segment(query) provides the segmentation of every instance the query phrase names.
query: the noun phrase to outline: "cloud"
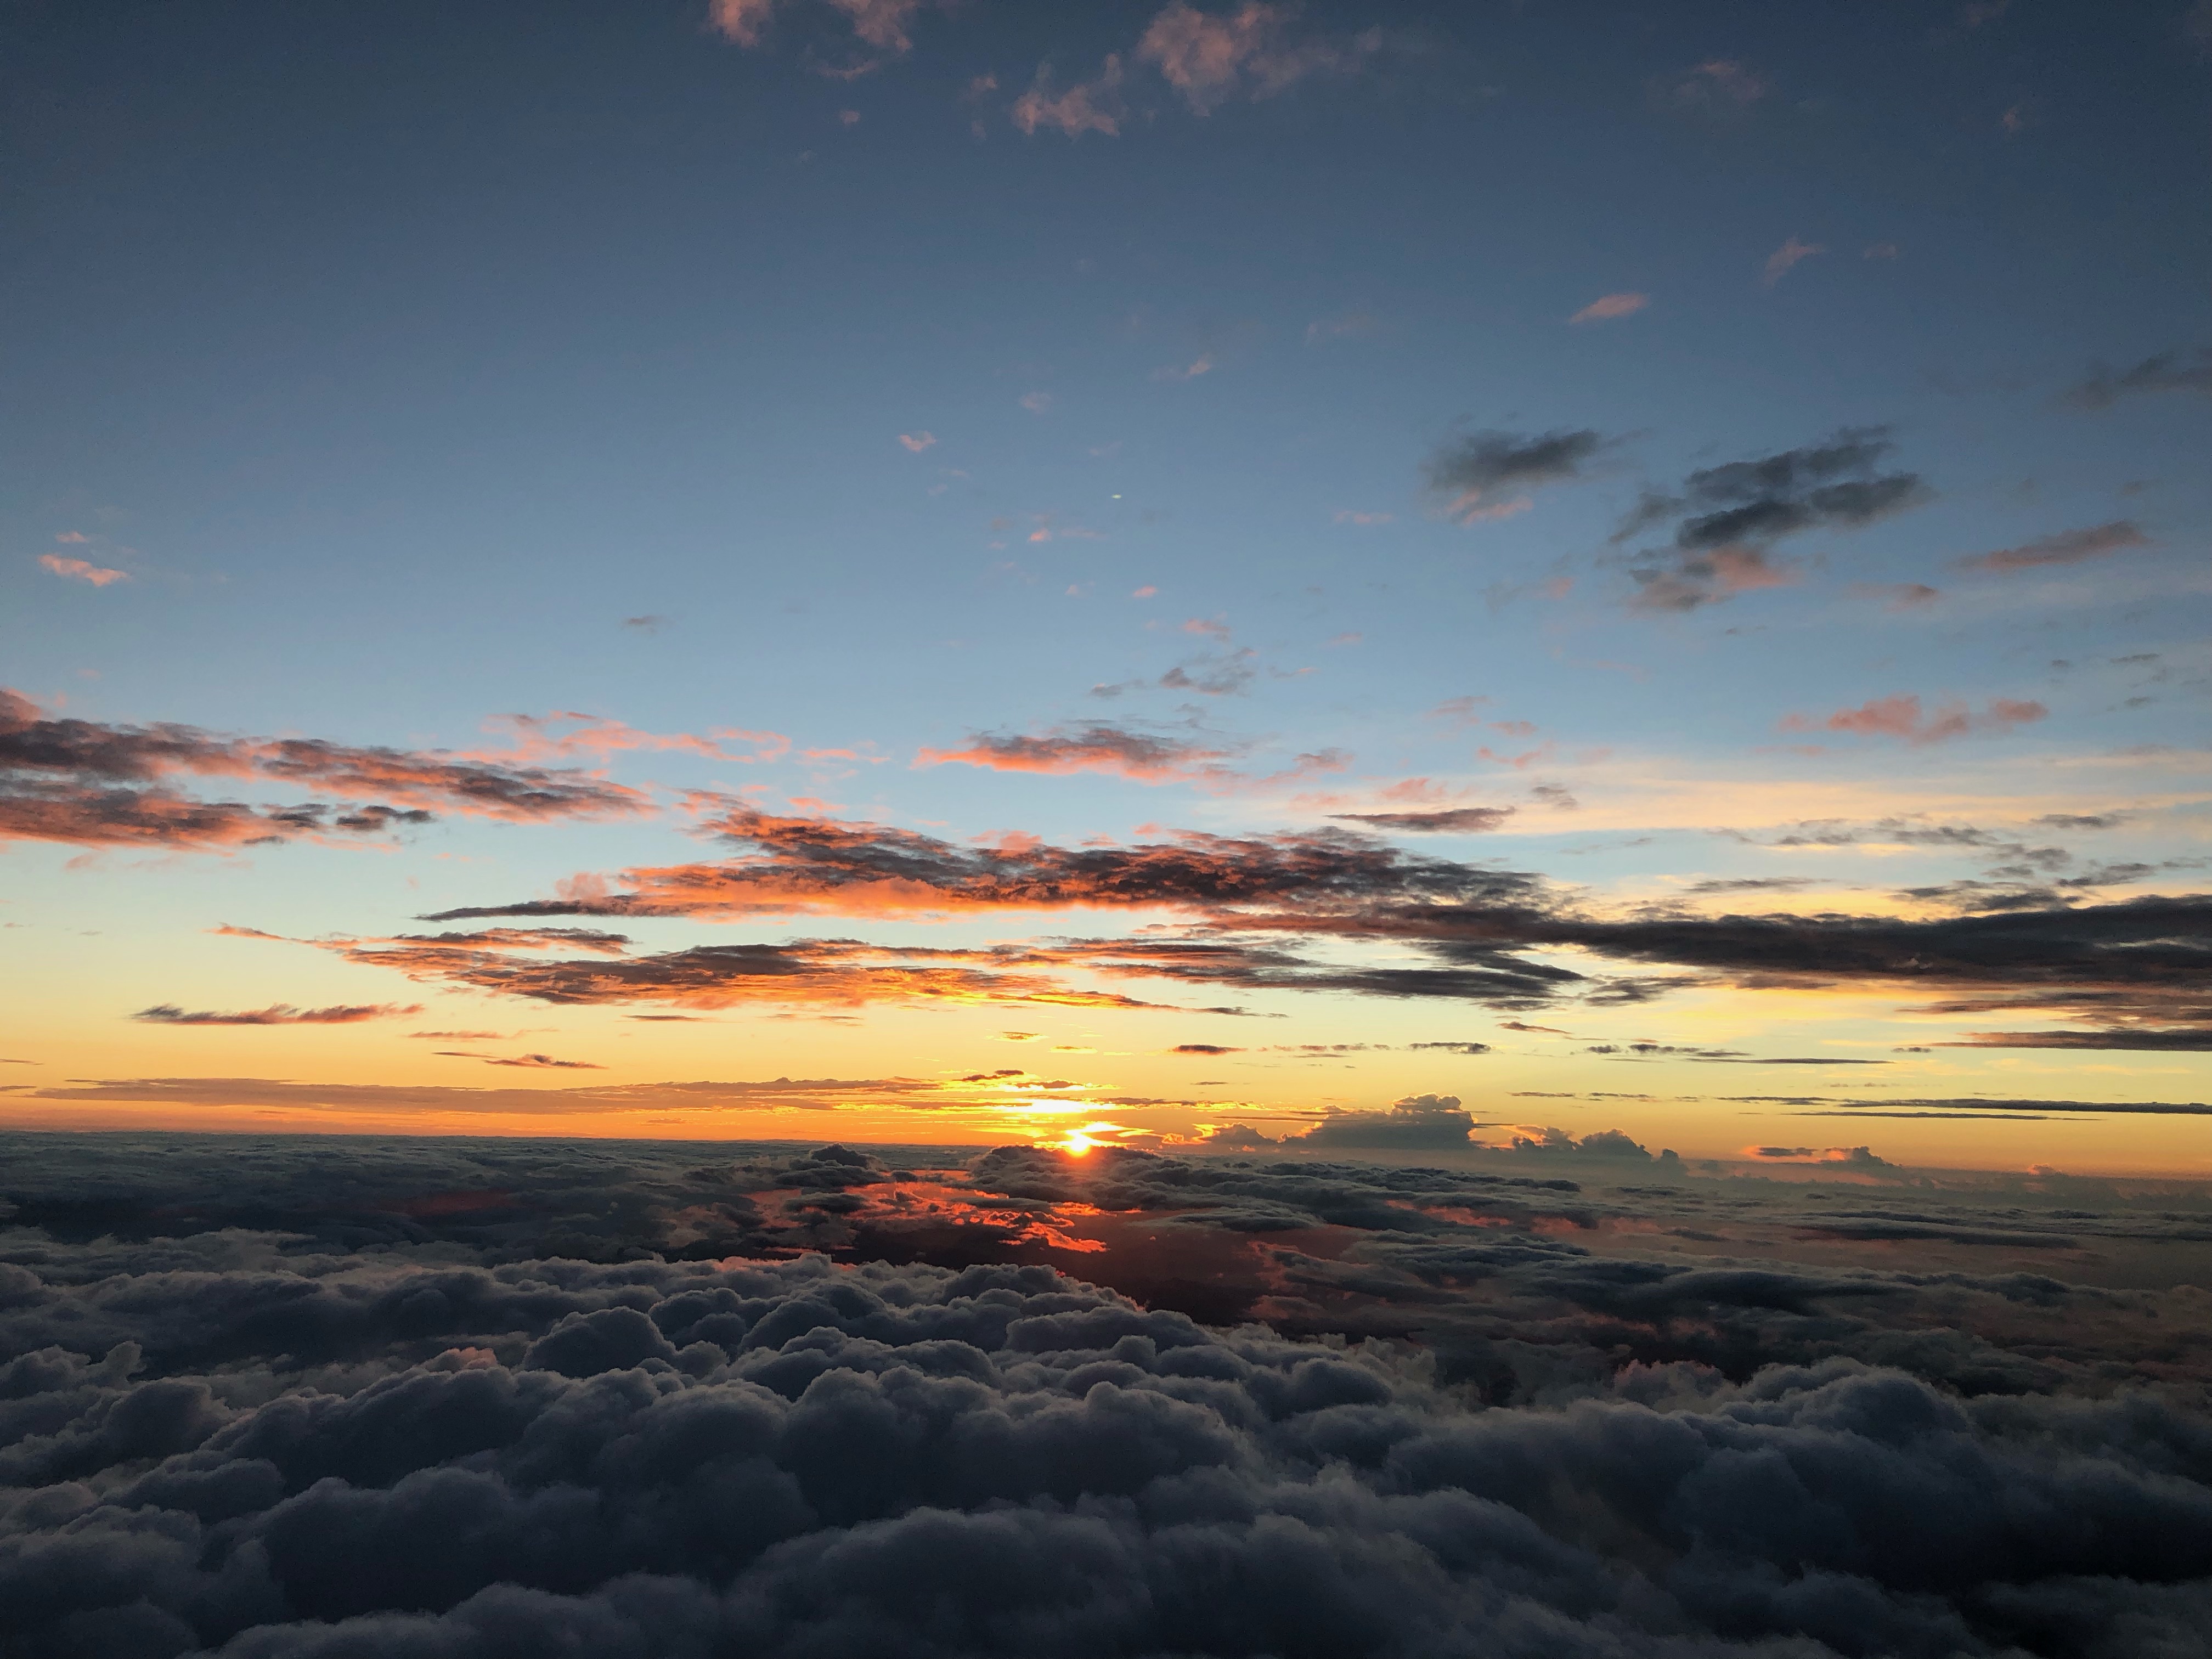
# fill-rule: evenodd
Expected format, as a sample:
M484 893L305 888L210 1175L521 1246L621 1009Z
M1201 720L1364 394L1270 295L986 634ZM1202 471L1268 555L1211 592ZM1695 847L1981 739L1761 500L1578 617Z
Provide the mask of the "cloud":
M2116 371L2100 363L2089 374L2062 395L2062 401L2085 410L2102 410L2129 396L2171 392L2212 395L2212 345L2188 350L2175 349L2154 354L2124 370Z
M1894 447L1884 427L1838 429L1826 442L1692 472L1674 495L1648 491L1612 537L1617 545L1662 520L1675 520L1671 550L1644 553L1630 571L1638 585L1632 609L1686 611L1757 588L1784 585L1797 579L1795 572L1771 562L1771 550L1781 540L1816 530L1841 531L1862 527L1929 500L1933 494L1917 473L1878 470Z
M83 581L97 588L131 580L129 574L120 569L97 566L83 559L43 553L38 559L40 566L54 574L68 579Z
M883 947L852 939L799 939L780 944L712 945L639 956L603 951L586 957L542 957L518 953L527 947L477 933L308 940L356 965L393 971L416 982L442 984L569 1006L658 1005L694 1009L767 1006L859 1006L885 1004L936 1006L1040 1006L1110 1009L1146 1008L1158 1006L1114 993L1082 989L1028 969L1062 960L1048 951Z
M1278 94L1315 71L1347 70L1380 46L1377 34L1364 34L1344 50L1316 40L1294 43L1285 37L1295 8L1247 0L1222 14L1208 15L1180 0L1174 0L1152 20L1136 47L1137 60L1153 64L1197 115L1206 116L1225 102L1242 96L1255 100Z
M1804 243L1792 235L1769 256L1763 267L1762 280L1766 286L1772 287L1804 259L1825 253L1828 251L1825 245Z
M1492 1051L1490 1045L1479 1042L1461 1040L1457 1041L1437 1041L1416 1042L1406 1045L1410 1051L1439 1051L1449 1052L1468 1057L1487 1054Z
M913 47L908 28L915 15L923 9L924 0L824 0L830 7L844 16L856 38L868 46L890 53L902 54ZM709 0L709 21L716 31L741 47L762 46L777 7L788 0Z
M896 441L910 453L919 454L935 444L938 441L932 433L925 429L910 434L900 434Z
M1387 512L1364 512L1350 510L1340 510L1334 514L1332 520L1333 524L1371 526L1393 522L1395 515Z
M1491 498L1503 492L1533 489L1582 478L1583 466L1609 446L1594 429L1562 429L1534 435L1493 430L1476 432L1443 444L1424 465L1430 489L1445 500L1444 513L1464 524L1525 510L1527 501L1495 502Z
M1457 1097L1426 1094L1405 1097L1381 1112L1341 1110L1331 1113L1296 1140L1307 1146L1370 1150L1442 1151L1466 1146L1475 1121Z
M1119 56L1109 54L1097 79L1075 85L1055 95L1052 93L1049 68L1041 64L1032 82L1011 107L1013 124L1026 135L1034 136L1039 130L1051 128L1074 140L1091 131L1118 137L1121 116L1119 92L1123 73ZM1031 404L1030 399L1045 395L1033 392L1022 400L1024 406L1041 414L1043 407Z
M1189 740L1146 734L1102 722L1074 729L1063 728L1041 735L977 733L965 748L945 750L924 747L918 753L916 765L932 766L954 763L999 770L1065 775L1086 771L1103 772L1147 783L1184 781L1215 769L1231 751Z
M2122 550L2151 545L2151 540L2133 520L2122 520L2087 527L2056 532L2008 548L2000 549L1954 562L1954 568L1966 571L2004 573L2029 568L2077 563L2109 556Z
M624 872L627 892L597 885L574 897L449 909L433 918L610 915L905 916L1010 909L1164 908L1203 931L1182 939L1059 940L978 952L885 953L848 941L816 941L842 958L786 962L769 946L727 947L734 957L677 953L676 978L695 968L708 988L732 976L822 975L909 961L954 971L945 992L961 994L960 972L1073 968L1250 988L1461 999L1528 1011L1568 997L1610 1006L1646 1001L1674 988L1723 982L1760 988L1884 987L1936 998L1919 1012L1973 1016L2024 1007L2101 1030L2176 1029L2212 1024L2191 978L2212 970L2212 896L2187 895L2081 907L2034 898L2001 912L1923 919L1851 915L1594 914L1534 874L1434 857L1341 830L1234 838L1187 831L1149 842L1059 847L1024 837L969 848L886 825L774 816L735 805L702 828L739 850L726 860ZM1433 966L1318 964L1257 940L1347 941L1422 952ZM1898 823L1873 832L1900 844L1993 846L1987 832ZM1522 953L1566 951L1666 972L1607 979ZM556 988L570 969L549 976L465 963L465 981L489 989L523 982ZM1854 845L1861 832L1832 829L1784 839L1784 845ZM612 970L608 984L634 972L665 985L670 969Z
M1569 323L1575 325L1619 319L1634 314L1647 307L1650 302L1648 295L1633 292L1621 292L1606 295L1589 303L1569 318Z
M434 808L517 822L633 816L652 810L649 797L577 771L543 769L448 754L343 745L317 739L225 737L184 725L120 726L52 717L21 695L0 689L0 839L45 840L91 846L143 845L180 850L213 850L319 833L379 833L398 824L428 822ZM276 808L187 798L164 786L179 775L229 776L310 787L359 804L349 809L319 801Z
M1660 102L1684 112L1711 116L1736 113L1769 95L1772 88L1766 78L1738 59L1712 59L1696 65L1669 86L1654 88Z
M1372 824L1377 828L1418 833L1472 833L1497 830L1516 811L1512 806L1447 809L1439 811L1330 814L1334 819Z
M2017 1267L2012 1251L2117 1224L2118 1205L2056 1224L2046 1197L2001 1230L1968 1201L1934 1194L1826 1206L1820 1233L1759 1181L1683 1193L1600 1133L1474 1170L1382 1168L1284 1151L1247 1127L1191 1159L1102 1147L1079 1160L1019 1146L937 1165L843 1146L751 1148L732 1159L656 1147L389 1146L373 1159L258 1143L253 1156L152 1139L46 1156L10 1182L27 1215L0 1314L10 1407L0 1589L27 1652L222 1653L228 1659L483 1659L500 1653L1073 1656L1111 1653L1565 1656L2000 1652L2188 1651L2200 1620L2212 1503L2201 1446L2195 1292L2089 1291ZM2003 1254L1934 1285L1863 1261L1896 1236ZM77 1237L69 1220L94 1191L125 1214L164 1216L165 1236ZM1723 1229L1724 1266L1634 1253L1638 1235ZM2154 1334L2166 1388L2127 1390ZM1171 1215L1180 1282L1153 1266ZM1620 1223L1602 1256L1577 1242ZM1823 1187L1881 1178L1838 1166ZM1580 1186L1626 1175L1637 1194Z
M422 1012L422 1005L384 1004L301 1008L287 1004L275 1004L264 1009L239 1012L187 1012L174 1004L161 1004L142 1010L131 1017L139 1022L185 1026L252 1026L352 1024L377 1019L405 1017Z
M1900 738L1918 746L1972 733L2008 732L2019 726L2044 720L2049 712L2042 702L1993 697L1981 714L1971 713L1964 703L1953 702L1926 714L1917 696L1894 695L1870 701L1857 708L1841 710L1820 720L1802 714L1787 715L1779 724L1780 730L1796 732L1822 731Z
M1170 1052L1179 1054L1214 1056L1244 1052L1241 1048L1206 1043L1185 1043L1176 1045Z

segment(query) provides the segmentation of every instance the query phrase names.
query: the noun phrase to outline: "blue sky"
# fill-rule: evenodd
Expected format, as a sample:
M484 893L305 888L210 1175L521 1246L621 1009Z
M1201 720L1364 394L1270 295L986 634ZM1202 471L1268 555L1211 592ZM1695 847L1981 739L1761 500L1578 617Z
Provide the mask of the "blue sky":
M1296 933L1287 921L1154 892L1134 905L906 904L847 869L838 904L763 898L741 917L636 900L623 872L763 855L782 841L701 841L703 789L769 813L934 837L1157 845L1170 833L1343 838L1541 881L1544 914L1632 920L1890 916L1938 943L2003 915L2050 916L2053 951L1994 994L1801 961L1516 939L1583 978L1551 1015L1496 996L1270 990L1238 1017L1085 1008L1091 1073L1024 1072L1023 1123L1088 1099L1116 1134L1158 1141L1449 1092L1501 1127L1546 1109L1720 1155L1747 1133L1703 1070L1654 1059L1621 1107L1609 1041L1730 1049L1729 1094L1805 1094L1746 1060L1820 1045L1881 1063L1868 1097L2176 1103L2204 1096L2203 1012L2066 975L2106 908L2132 945L2202 951L2203 923L2124 907L2203 892L2209 23L2201 6L1667 7L933 6L901 0L483 3L335 13L278 6L24 5L8 18L3 680L21 696L1 940L40 987L13 1109L55 1121L64 1079L277 1077L469 1089L482 1080L406 1035L411 1016L177 1030L143 1009L451 1006L625 1081L969 1075L1020 1005L621 994L555 1004L411 968L208 937L222 923L303 939L386 938L423 913L615 893L638 961L701 945L833 938L948 949L1159 929L1186 939ZM651 803L605 819L562 810L488 821L446 787L396 803L435 822L199 843L53 815L56 794L155 783L40 760L26 732L65 720L353 744L597 775ZM2146 1113L2055 1121L1884 1119L1900 1151L1936 1162L2201 1164L2187 1121ZM1687 577L1692 522L1752 500L1719 470L1783 456L1794 529L1737 539ZM717 746L526 746L501 717L563 713ZM1407 938L1376 908L1297 937L1320 955L1439 951ZM253 764L161 777L194 799L296 803ZM1589 1000L1597 958L1679 976L1635 1003ZM1370 1044L1323 1078L1259 1055L1301 1041ZM1512 807L1481 831L1334 816ZM1125 975L1120 994L1189 1009L1235 999ZM771 1133L742 1092L698 1133ZM1006 1133L989 1101L934 1120L963 1136ZM1480 1062L1403 1048L1431 1031L1491 1046ZM856 1104L854 1137L915 1139L915 1126ZM694 1009L712 1031L620 1024L661 1006ZM1225 1054L1200 1089L1177 1047L1200 1039ZM1810 492L1892 482L1879 511ZM2077 1044L1983 1042L1990 1032L2071 1032ZM247 1109L210 1085L187 1121ZM1505 1020L1575 1034L1517 1049Z

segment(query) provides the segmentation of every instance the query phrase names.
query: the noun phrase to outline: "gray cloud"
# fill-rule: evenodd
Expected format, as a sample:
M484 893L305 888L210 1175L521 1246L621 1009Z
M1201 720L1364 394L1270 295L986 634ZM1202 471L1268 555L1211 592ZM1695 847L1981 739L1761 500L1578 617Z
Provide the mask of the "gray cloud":
M1648 492L1612 538L1620 544L1669 520L1674 524L1668 547L1640 554L1630 570L1639 586L1632 605L1645 611L1689 611L1751 589L1786 584L1796 575L1770 557L1778 542L1811 532L1856 530L1932 498L1932 492L1917 473L1881 471L1894 447L1885 427L1841 428L1826 442L1692 472L1675 493Z
M2085 410L2106 410L2123 398L2141 394L2171 392L2212 395L2212 347L2200 347L2191 350L2175 349L2155 354L2122 371L2100 365L2061 396L2062 401Z
M1515 510L1515 503L1492 499L1581 478L1587 465L1609 447L1610 441L1591 429L1561 429L1534 435L1485 429L1443 443L1423 465L1430 489L1445 501L1445 512L1468 522Z

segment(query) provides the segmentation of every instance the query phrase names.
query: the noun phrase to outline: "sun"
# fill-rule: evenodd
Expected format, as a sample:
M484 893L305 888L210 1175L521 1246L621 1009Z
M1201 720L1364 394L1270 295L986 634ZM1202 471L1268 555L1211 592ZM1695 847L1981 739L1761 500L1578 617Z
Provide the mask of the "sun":
M1062 1143L1061 1149L1069 1155L1079 1158L1087 1156L1097 1144L1091 1137L1080 1131L1071 1131Z

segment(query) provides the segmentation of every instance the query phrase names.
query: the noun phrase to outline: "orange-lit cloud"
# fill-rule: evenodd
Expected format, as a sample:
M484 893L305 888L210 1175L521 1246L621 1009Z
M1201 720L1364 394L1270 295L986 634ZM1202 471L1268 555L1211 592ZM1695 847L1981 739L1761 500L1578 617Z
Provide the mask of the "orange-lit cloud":
M2045 718L2050 711L2039 702L1993 697L1981 714L1972 713L1963 703L1949 703L1930 713L1924 711L1917 696L1900 694L1872 700L1859 708L1838 711L1820 720L1803 714L1791 714L1780 722L1780 730L1796 732L1821 731L1899 738L1919 746L1977 732L2002 732Z
M42 553L38 562L51 573L67 579L83 581L96 588L131 580L129 574L121 569L98 566L84 559Z
M1105 722L1056 731L1040 735L976 733L967 748L920 750L915 764L925 766L958 763L998 770L1056 774L1104 772L1146 783L1186 781L1217 769L1231 751L1189 740L1141 733Z
M2133 520L2121 520L2088 527L2053 533L2013 547L2000 549L1955 562L1955 568L1965 571L2002 574L2024 569L2077 563L2152 544L2151 540Z

